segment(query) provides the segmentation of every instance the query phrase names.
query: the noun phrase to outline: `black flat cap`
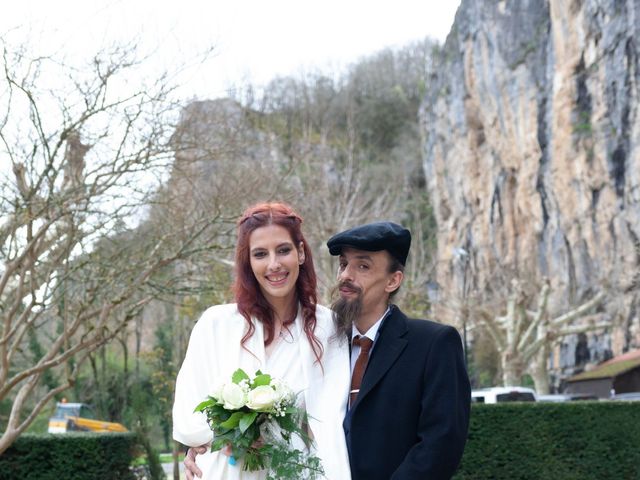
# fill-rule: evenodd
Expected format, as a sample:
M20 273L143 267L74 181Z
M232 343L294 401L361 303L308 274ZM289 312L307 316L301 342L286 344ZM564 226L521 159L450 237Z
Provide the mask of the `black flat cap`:
M343 247L350 247L361 250L368 251L377 251L386 250L403 265L405 265L411 242L411 234L407 229L397 224L390 222L376 222L355 227L342 232L335 235L328 240L327 245L331 255L340 255L342 251Z

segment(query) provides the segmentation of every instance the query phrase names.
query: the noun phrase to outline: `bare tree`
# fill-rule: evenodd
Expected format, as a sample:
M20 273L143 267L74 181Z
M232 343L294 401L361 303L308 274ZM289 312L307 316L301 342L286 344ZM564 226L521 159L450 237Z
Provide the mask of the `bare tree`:
M478 314L477 324L485 326L492 339L500 357L504 385L518 385L523 373L529 373L533 379L538 393L549 393L548 362L552 346L568 335L609 328L612 324L605 314L589 314L603 302L606 296L605 290L601 290L561 314L553 314L549 308L549 299L551 288L549 281L545 278L538 293L531 294L526 292L520 280L512 279L510 292L503 306L499 308L497 314L495 308L477 307L474 312ZM532 310L529 306L535 303L537 296L537 306Z
M116 337L147 303L178 284L180 275L189 275L187 259L211 248L211 227L221 216L214 211L206 215L184 216L183 222L172 222L158 215L147 218L147 204L153 199L157 204L164 199L153 195L159 179L165 176L173 157L168 141L170 128L177 114L168 77L162 76L146 83L134 81L146 59L139 59L135 47L121 46L99 53L83 68L73 67L53 58L30 58L22 49L3 47L0 116L0 218L0 401L9 401L12 407L8 418L1 420L0 454L23 432L49 401L74 383L79 367L93 351ZM35 334L42 340L43 350L36 355L26 347L28 337ZM43 376L54 371L51 380L42 385Z

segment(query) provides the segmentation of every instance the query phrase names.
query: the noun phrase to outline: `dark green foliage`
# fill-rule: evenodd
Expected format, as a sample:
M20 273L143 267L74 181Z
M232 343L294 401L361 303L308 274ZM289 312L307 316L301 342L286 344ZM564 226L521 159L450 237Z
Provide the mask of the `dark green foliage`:
M640 404L635 402L585 402L494 405L474 405L472 409L469 438L460 468L453 478L457 480L468 479L527 479L599 480L609 478L622 480L640 479Z
M310 472L312 478L316 478L317 475L323 472L321 463L319 458L307 455L299 450L288 451L287 449L271 446L267 447L269 453L271 470L268 472L267 480L279 480L292 478L291 472L304 471Z
M158 417L154 417L152 410L157 407L160 402L151 395L150 396L151 388L147 377L142 377L139 383L132 385L131 392L131 405L129 408L129 424L133 432L137 434L139 440L139 444L146 457L148 470L146 478L150 480L161 480L166 478L159 457L158 453L152 444L152 440L157 440L157 436L152 431L153 422L158 420ZM160 422L164 421L160 415Z
M130 469L137 441L133 433L73 433L59 435L21 435L0 457L0 480L8 480L22 478L26 479L51 480L130 480L134 478Z
M32 356L32 360L35 365L43 355L44 357L45 352L42 346L35 333L35 329L31 327L28 332L29 349ZM42 377L41 382L45 385L50 389L53 389L57 385L56 380L52 374L51 370L44 370Z

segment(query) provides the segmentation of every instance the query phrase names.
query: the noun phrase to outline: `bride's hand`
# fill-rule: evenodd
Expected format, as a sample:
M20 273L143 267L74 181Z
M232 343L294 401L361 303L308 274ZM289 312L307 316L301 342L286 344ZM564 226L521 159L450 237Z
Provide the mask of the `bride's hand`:
M188 480L193 480L194 476L202 479L202 472L196 464L195 460L197 455L202 454L207 452L209 448L209 444L206 444L195 447L191 447L188 449L184 459L185 475Z

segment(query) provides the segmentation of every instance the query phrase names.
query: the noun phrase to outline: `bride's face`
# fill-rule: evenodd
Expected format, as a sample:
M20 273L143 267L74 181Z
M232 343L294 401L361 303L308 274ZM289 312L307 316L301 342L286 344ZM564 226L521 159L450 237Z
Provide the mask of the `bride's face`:
M289 300L293 302L295 298L295 288L299 273L300 264L304 263L304 252L302 243L296 246L287 229L278 225L269 225L255 229L249 236L249 254L251 267L254 274L266 299L272 304L276 301Z

